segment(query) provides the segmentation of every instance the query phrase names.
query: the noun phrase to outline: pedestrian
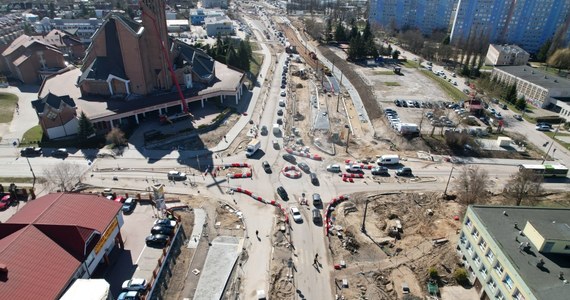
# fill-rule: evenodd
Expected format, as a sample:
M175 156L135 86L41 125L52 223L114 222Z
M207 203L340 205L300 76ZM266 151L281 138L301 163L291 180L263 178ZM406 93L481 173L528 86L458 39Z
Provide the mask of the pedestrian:
M318 253L316 253L315 257L315 261L319 260L318 259Z
M315 257L313 265L318 267L318 262L316 258Z
M255 232L256 236L259 236L259 233L257 229Z

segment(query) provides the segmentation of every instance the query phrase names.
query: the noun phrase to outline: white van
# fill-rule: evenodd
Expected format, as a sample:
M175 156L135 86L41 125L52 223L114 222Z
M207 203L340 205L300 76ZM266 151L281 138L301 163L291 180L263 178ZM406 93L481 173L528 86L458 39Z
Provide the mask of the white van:
M392 155L383 155L377 160L377 164L382 165L391 165L398 164L399 162L399 156L394 154L390 154Z

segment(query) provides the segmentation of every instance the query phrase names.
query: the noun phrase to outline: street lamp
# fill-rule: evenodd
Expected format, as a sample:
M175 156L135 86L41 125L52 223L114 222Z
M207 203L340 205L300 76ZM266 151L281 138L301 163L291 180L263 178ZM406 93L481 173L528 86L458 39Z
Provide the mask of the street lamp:
M552 142L551 142L549 147L545 155L541 164L544 164L553 145L555 141L555 137L559 130L562 123L559 123L559 126L556 128L552 137Z
M346 127L344 128L347 128L347 137L346 141L345 152L348 153L348 150L350 137L351 130L350 132L350 127L348 124L344 126Z
M365 203L365 208L364 212L363 219L361 227L361 232L366 234L365 222L367 213L367 209L369 201L369 199L367 199Z
M447 183L444 191L444 195L447 199L447 192L450 181L454 168L454 166L451 167L453 168L451 168Z

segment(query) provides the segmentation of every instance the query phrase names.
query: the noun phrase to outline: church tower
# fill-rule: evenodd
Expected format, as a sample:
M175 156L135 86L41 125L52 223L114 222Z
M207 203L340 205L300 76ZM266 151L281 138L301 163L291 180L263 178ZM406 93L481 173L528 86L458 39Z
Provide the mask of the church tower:
M143 41L141 50L146 58L145 77L150 79L147 83L153 86L149 89L162 90L169 90L173 85L171 76L169 71L168 64L171 60L170 47L167 29L165 10L165 4L164 0L140 0L140 5L142 13L142 24L144 27L144 32L142 37Z

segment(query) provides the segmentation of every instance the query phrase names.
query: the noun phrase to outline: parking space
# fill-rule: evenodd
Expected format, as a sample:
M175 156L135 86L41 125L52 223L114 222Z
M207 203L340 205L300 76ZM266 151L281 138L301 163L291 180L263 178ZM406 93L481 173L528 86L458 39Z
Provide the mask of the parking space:
M399 123L408 124L416 124L421 128L422 132L426 132L431 131L433 126L440 127L455 128L460 123L461 119L465 115L465 111L454 111L460 106L453 106L458 104L446 101L400 99L395 99L391 106L385 105L384 114L387 122L393 129L397 129Z

